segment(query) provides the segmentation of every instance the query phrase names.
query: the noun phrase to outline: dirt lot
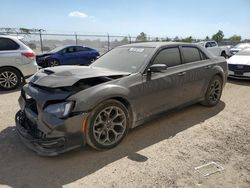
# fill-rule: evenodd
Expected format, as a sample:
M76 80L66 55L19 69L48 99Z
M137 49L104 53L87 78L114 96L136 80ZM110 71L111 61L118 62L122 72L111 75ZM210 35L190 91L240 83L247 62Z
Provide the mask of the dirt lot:
M250 82L231 81L226 86L222 97L222 101L216 107L208 108L198 105L194 105L173 113L167 114L159 118L145 124L131 131L124 141L117 148L103 152L98 152L88 148L67 153L57 157L49 158L40 157L25 147L20 141L15 131L14 122L14 114L18 110L17 99L20 92L0 93L0 186L20 187L24 188L35 187L119 187L241 187L250 187ZM203 177L193 168L211 161L214 161L223 166L225 170L207 177Z

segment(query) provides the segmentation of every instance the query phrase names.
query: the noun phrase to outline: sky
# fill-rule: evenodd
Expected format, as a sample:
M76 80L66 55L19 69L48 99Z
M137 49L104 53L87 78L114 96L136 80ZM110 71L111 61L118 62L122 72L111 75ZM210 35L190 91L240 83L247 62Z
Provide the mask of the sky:
M0 27L12 27L19 28L19 27L44 29L49 33L66 33L93 34L128 35L137 36L141 31L152 37L173 37L178 36L182 38L192 36L195 38L204 38L213 34L220 30L224 31L225 37L229 37L235 34L241 35L243 39L250 38L250 0L156 0L66 0L0 0Z

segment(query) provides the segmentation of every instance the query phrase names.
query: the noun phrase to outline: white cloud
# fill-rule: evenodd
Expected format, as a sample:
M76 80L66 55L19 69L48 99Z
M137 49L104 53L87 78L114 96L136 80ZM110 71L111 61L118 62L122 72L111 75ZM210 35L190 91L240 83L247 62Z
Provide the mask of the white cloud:
M70 13L69 14L68 16L72 17L76 17L85 18L90 17L88 15L82 12L76 11L74 11Z

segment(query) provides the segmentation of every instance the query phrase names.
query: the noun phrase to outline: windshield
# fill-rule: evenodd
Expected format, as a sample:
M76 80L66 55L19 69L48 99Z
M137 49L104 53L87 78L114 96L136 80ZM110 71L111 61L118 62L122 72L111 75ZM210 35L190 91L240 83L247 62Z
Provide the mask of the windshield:
M250 56L250 48L248 48L246 49L241 51L237 53L237 55L241 55Z
M144 63L147 58L147 57L151 55L154 49L155 48L135 47L119 47L110 51L102 56L98 59L90 66L94 67L98 67L125 72L129 72L131 73L138 72L140 68Z
M245 48L250 47L250 43L241 43L239 44L238 44L234 47L237 48Z

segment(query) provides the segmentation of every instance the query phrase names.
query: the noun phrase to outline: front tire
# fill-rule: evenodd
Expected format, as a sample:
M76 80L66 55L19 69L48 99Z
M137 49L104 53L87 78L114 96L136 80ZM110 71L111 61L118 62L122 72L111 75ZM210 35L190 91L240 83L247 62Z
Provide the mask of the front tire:
M22 78L21 74L16 69L9 67L5 68L1 68L0 71L0 89L5 90L11 90L15 89L20 86Z
M116 100L108 100L103 102L95 108L90 114L87 120L86 136L88 145L97 150L101 150L110 149L114 147L120 143L126 135L128 131L129 125L129 114L127 108L120 102Z
M202 102L201 103L202 105L210 107L217 105L220 100L222 92L222 87L223 83L221 77L217 75L216 75L210 80L205 96L205 100Z

